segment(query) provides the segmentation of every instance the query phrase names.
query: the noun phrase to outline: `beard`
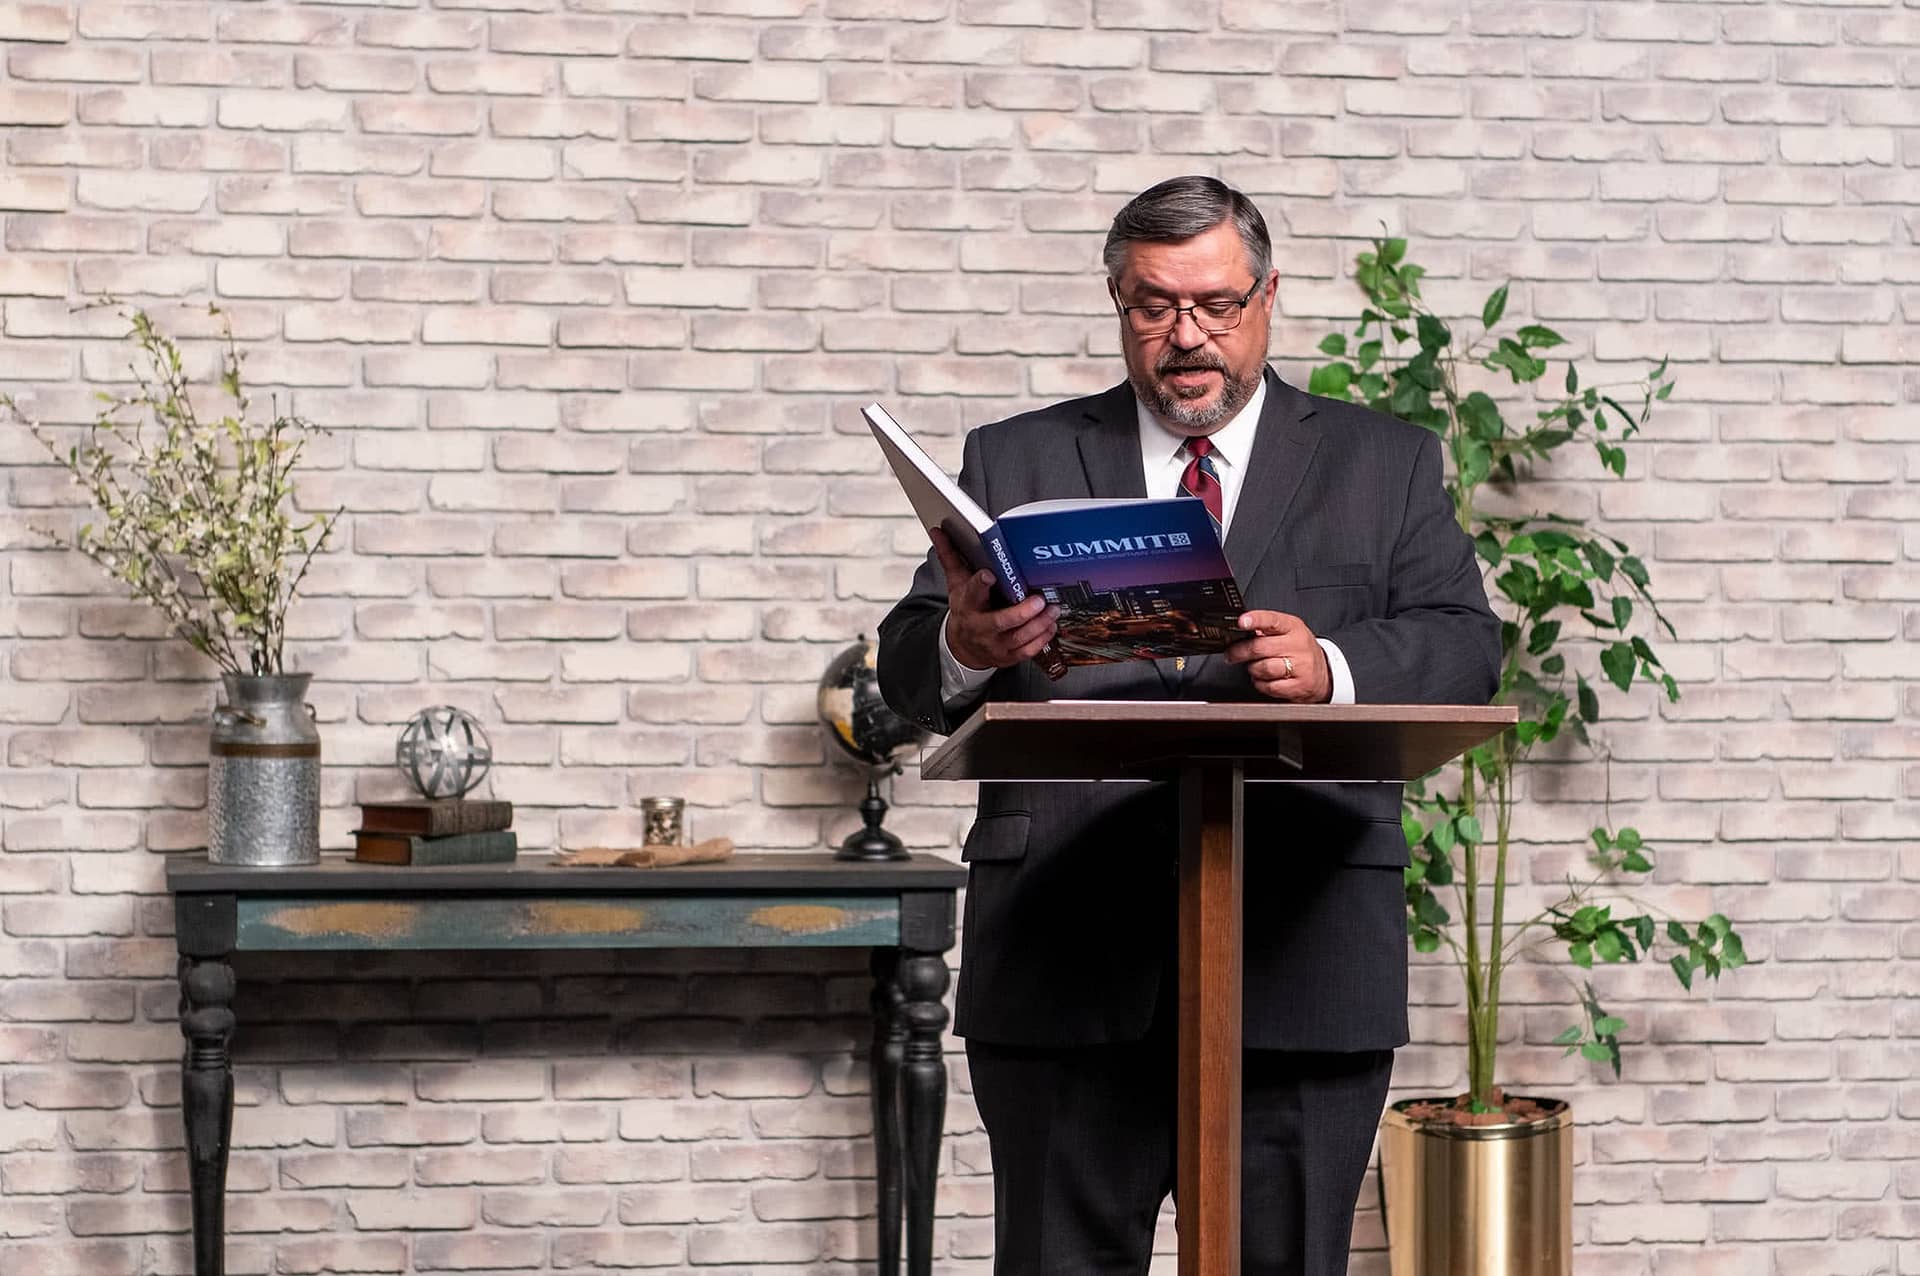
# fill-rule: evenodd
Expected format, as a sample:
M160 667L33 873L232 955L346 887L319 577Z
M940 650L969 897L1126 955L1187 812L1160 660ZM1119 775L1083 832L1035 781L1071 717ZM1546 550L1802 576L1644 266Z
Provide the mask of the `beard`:
M1190 351L1166 350L1149 370L1137 367L1128 359L1129 382L1140 400L1161 420L1188 433L1204 433L1232 419L1251 400L1261 380L1263 359L1247 374L1237 376L1217 353L1205 349ZM1203 386L1187 392L1168 384L1161 379L1178 371L1215 370L1223 380L1217 397L1211 403L1201 404L1208 388Z

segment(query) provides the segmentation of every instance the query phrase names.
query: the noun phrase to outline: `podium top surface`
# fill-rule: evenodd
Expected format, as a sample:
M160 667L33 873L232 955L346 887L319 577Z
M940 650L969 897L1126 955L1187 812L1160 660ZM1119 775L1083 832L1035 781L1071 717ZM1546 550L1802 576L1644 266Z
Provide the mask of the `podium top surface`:
M984 704L956 733L921 760L921 778L932 780L1135 780L1169 778L1187 761L1238 760L1244 764L1246 778L1260 780L1401 781L1419 777L1513 725L1519 714L1513 706L1397 705L1295 705L1272 702L1091 701L995 702Z

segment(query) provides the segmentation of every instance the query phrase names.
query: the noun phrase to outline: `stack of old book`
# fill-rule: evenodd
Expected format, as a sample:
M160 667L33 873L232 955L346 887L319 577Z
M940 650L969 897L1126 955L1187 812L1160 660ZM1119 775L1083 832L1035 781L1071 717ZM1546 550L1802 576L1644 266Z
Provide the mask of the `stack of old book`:
M508 862L516 857L517 843L512 827L512 804L504 799L421 799L361 804L361 826L355 830L355 861L416 866Z

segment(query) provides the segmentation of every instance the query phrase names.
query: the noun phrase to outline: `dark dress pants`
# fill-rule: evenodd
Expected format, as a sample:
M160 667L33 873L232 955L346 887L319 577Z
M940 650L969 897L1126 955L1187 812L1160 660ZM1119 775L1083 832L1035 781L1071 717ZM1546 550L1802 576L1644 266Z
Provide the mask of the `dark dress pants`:
M1148 1037L1141 1042L1062 1049L1016 1048L969 1040L966 1044L974 1096L989 1137L995 1181L995 1276L1139 1276L1148 1269L1157 1214L1175 1182L1177 1054L1171 1015L1163 1009ZM1346 1276L1353 1214L1388 1088L1393 1052L1323 1053L1247 1050L1243 1065L1242 1276Z

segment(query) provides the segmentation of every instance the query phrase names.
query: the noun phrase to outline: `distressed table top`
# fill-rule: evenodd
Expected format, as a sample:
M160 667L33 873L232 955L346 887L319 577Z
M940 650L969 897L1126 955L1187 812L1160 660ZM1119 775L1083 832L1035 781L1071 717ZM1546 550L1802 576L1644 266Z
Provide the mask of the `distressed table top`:
M838 862L829 851L800 853L742 853L722 862L651 869L559 866L547 854L524 853L513 863L414 867L361 863L340 854L325 854L317 867L255 868L209 864L202 852L172 856L167 866L167 885L175 894L289 895L293 894L372 895L463 893L672 895L681 894L828 892L836 894L895 893L904 890L950 890L966 885L967 871L962 864L919 853L906 860L878 863Z

